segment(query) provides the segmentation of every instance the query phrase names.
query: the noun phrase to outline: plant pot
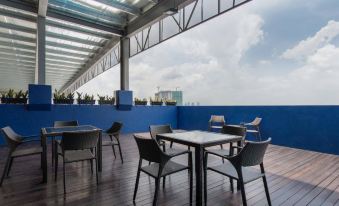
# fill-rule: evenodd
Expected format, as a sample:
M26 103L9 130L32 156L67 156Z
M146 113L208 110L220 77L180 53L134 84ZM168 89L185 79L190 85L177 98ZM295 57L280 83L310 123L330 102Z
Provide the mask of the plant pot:
M175 102L166 102L164 103L168 106L176 106L177 103Z
M94 105L95 104L95 100L80 100L79 99L78 104L83 104Z
M73 104L74 103L74 99L53 99L54 104Z
M163 104L163 102L151 102L151 105L156 106L162 106Z
M115 101L116 100L100 100L98 101L99 105L114 105Z
M1 102L4 104L27 104L27 98L1 98Z
M147 105L147 101L135 101L135 103L134 101L135 105L139 105L146 106Z

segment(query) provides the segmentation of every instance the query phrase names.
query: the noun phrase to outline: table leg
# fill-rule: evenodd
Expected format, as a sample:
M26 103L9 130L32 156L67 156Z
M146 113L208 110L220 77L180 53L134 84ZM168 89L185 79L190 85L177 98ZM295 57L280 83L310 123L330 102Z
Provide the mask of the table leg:
M202 175L203 169L203 148L201 147L195 147L195 162L196 180L196 205L198 206L202 206L203 200L202 196L203 188L203 178L202 180L203 173Z
M41 133L41 145L43 150L41 159L41 163L43 172L43 183L47 183L47 137Z
M99 138L97 148L98 166L98 169L101 173L102 169L102 132L99 133Z

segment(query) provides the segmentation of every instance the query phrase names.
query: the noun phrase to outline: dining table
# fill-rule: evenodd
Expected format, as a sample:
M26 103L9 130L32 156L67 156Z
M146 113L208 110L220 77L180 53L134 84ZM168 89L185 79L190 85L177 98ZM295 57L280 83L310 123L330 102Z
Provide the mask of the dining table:
M48 175L47 160L47 141L49 137L56 137L61 136L65 132L70 132L91 131L100 131L99 133L99 137L97 145L98 168L98 169L101 173L102 169L102 146L101 148L102 142L102 131L101 129L91 125L80 125L78 126L73 126L55 127L51 127L41 128L41 145L43 149L41 160L42 164L43 176L43 182L46 183L47 181Z
M184 145L190 146L195 148L195 166L196 188L196 206L202 206L203 204L203 163L204 149L207 147L217 146L217 145L235 142L240 143L243 137L241 136L232 135L219 133L202 131L198 130L193 130L195 131L190 131L174 133L170 133L158 134L157 137L161 139Z

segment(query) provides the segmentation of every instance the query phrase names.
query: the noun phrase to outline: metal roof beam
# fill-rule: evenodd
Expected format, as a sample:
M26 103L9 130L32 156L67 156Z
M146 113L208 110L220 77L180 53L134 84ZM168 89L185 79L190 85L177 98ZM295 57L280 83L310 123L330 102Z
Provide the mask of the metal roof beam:
M66 35L56 33L48 31L46 33L47 38L48 37L54 38L56 39L60 39L73 42L89 45L99 47L103 46L103 44L102 43L88 40L79 38Z
M3 66L7 66L5 67L9 66L24 67L36 68L34 67L36 66L28 63L28 65L26 62L10 61L2 61L0 58L0 65Z
M53 21L49 19L46 19L46 25L52 27L57 28L74 32L80 33L91 36L99 38L107 39L108 40L112 38L112 35L110 34L106 34L98 32L93 30L82 28L80 27L67 24L65 24Z
M85 64L86 60L86 59L81 60L81 59L68 58L66 57L58 56L48 55L47 53L46 58L46 59L55 60L55 61L70 62L81 64ZM1 49L0 51L1 53Z
M59 55L67 58L73 58L71 57L78 58L84 58L86 59L91 57L91 55L88 55L76 53L70 52L59 50L54 49L46 48L47 55L56 55L54 56L59 57Z
M92 28L99 30L105 31L118 36L122 36L124 33L123 29L112 27L114 26L108 26L102 25L88 21L86 21L81 19L68 16L52 11L47 11L47 16L50 17L68 22L69 22Z
M12 49L0 48L0 53L3 53L0 55L5 54L11 54L15 56L17 55L20 56L27 56L36 58L35 57L35 53L31 52L22 51L20 50Z
M18 31L32 34L36 34L36 29L23 26L21 26L14 24L2 22L0 22L0 27L2 28Z
M33 51L35 52L36 48L37 47L33 46L18 43L14 43L6 41L4 41L0 40L0 46L2 46L10 48L23 49Z
M22 20L27 21L34 23L36 23L36 17L34 16L22 13L15 12L8 10L10 9L0 8L0 14L4 16L13 18ZM0 5L4 5L2 3L2 1L6 1L4 0L0 0Z
M35 4L31 3L28 3L24 1L12 0L0 0L0 5L4 5L5 6L14 8L20 10L22 10L33 13L37 13L38 12L38 8L36 8Z
M127 24L126 31L126 35L129 37L141 30L149 26L158 21L166 16L165 12L172 8L178 8L188 4L196 0L164 0L162 1L161 1L142 15L137 18L128 25Z
M87 63L71 80L67 82L62 86L61 91L64 91L80 78L84 74L88 71L94 66L102 60L105 56L107 54L120 42L114 41L113 40L109 42L108 41L107 45L98 52L96 53L95 57L94 57L89 61Z
M108 6L112 7L121 11L132 15L137 16L141 15L141 13L140 9L132 5L130 5L116 1L108 0L96 0L96 1L105 5Z
M12 40L16 40L24 42L33 43L35 44L36 42L35 38L21 36L19 35L13 34L1 33L0 31L0 37L3 38L9 39Z
M55 47L58 48L62 48L76 51L92 53L95 53L96 49L92 49L76 46L71 45L67 44L63 44L55 42L50 41L46 41L46 45L49 46Z
M1 55L0 53L0 58L4 58L8 59L6 58L10 59L15 60L17 59L27 61L35 61L35 56L28 57L28 56L25 57L21 56L17 56L10 53L4 54L3 52Z
M28 64L32 63L32 65L36 65L33 63L35 63L35 59L24 59L20 58L20 59L13 57L15 58L8 57L4 57L0 56L0 61L5 61L14 62L18 62Z

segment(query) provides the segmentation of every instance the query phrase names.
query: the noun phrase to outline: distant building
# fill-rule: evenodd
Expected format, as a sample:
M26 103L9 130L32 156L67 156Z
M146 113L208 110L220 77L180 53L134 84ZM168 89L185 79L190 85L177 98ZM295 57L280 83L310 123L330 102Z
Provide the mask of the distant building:
M181 91L172 91L168 90L166 91L160 91L156 93L155 94L155 98L163 99L167 99L176 100L178 106L183 105L183 92Z

